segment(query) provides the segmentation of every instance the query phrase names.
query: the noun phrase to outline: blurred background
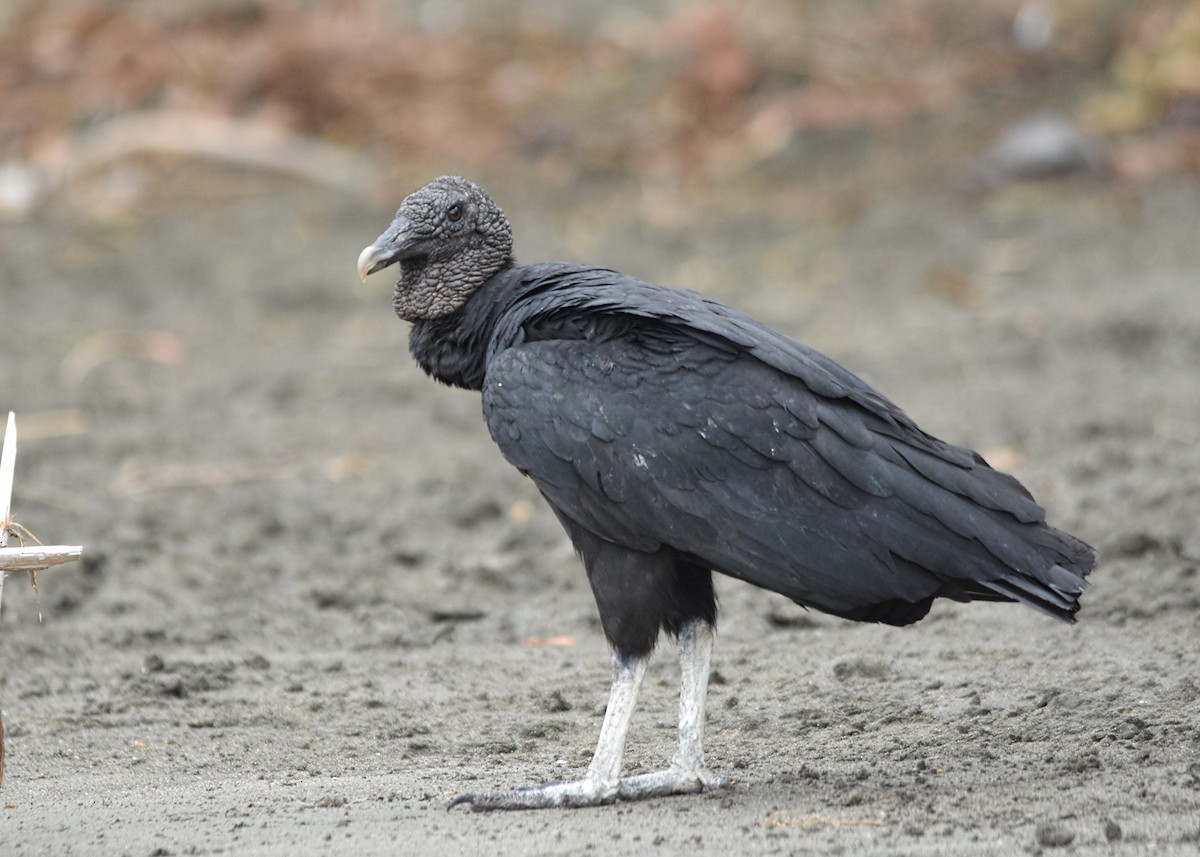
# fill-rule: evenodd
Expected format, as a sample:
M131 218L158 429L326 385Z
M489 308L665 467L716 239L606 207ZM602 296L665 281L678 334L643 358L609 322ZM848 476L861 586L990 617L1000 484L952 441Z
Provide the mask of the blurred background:
M516 219L521 260L560 258L618 266L643 277L744 298L747 309L760 310L782 291L803 298L855 281L909 293L929 290L965 306L988 297L988 283L1032 268L1039 260L1011 226L1026 215L1075 204L1127 220L1139 213L1144 187L1200 172L1200 3L1183 0L987 0L966 4L945 0L807 0L583 2L579 0L433 0L26 2L0 1L0 223L57 223L96 234L130 236L153 217L308 189L332 194L351 211L371 211L378 226L404 195L435 175L459 171L487 185ZM961 216L1003 224L990 234L955 237ZM314 210L305 234L322 234L330 225ZM854 240L881 217L893 225ZM226 252L249 235L226 236Z
M211 0L180 2L5 2L0 5L0 214L18 220L57 203L90 217L130 216L157 194L180 206L215 191L170 184L180 159L208 159L243 169L270 170L391 203L435 171L459 170L486 180L507 179L542 200L591 184L628 195L621 217L630 227L682 228L718 203L723 216L853 219L877 195L908 182L938 182L978 191L1021 176L1090 171L1130 184L1200 170L1200 7L1189 0L986 0L969 4L940 0L753 0L743 3L652 0L598 4L571 0L333 0L326 2ZM1042 125L1019 125L1041 113Z

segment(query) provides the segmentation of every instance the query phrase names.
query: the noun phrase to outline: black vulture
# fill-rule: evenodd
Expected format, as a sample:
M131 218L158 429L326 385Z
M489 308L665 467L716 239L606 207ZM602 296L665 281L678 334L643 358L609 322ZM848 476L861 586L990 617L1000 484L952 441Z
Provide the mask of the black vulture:
M784 595L801 605L852 620L905 626L924 617L935 598L1021 602L1071 623L1096 556L1088 544L1047 524L1044 511L1016 479L991 468L979 454L929 436L889 400L836 362L736 310L691 291L658 287L608 269L566 264L516 265L507 217L479 186L461 177L441 177L405 198L389 228L358 257L361 278L398 262L393 308L411 326L410 351L423 370L441 383L482 392L483 417L504 458L537 484L583 561L613 656L612 690L593 760L583 780L455 798L479 810L598 805L622 799L695 792L727 784L706 768L701 743L716 606L713 570ZM625 739L640 683L661 630L676 638L682 672L677 752L666 770L621 778Z

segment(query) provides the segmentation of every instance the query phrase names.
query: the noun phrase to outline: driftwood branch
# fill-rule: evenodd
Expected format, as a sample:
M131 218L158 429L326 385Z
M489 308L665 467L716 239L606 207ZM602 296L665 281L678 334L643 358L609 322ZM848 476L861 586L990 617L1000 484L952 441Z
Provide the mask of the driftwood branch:
M26 546L18 535L18 540L22 542L20 547L8 547L9 539L15 528L22 529L19 525L14 525L11 513L11 502L13 487L17 446L17 436L14 412L9 412L3 444L0 448L0 605L2 601L4 576L9 573L24 572L34 575L39 571L57 565L78 560L82 555L82 546L46 545Z
M6 548L11 521L11 500L15 470L16 445L17 441L16 435L15 416L14 412L9 412L3 444L0 450L0 548Z
M82 546L51 546L37 545L18 548L0 548L0 575L9 573L37 571L57 565L78 560L82 557Z
M8 547L9 535L25 528L14 524L11 512L11 501L14 481L17 444L15 413L9 411L3 444L0 448L0 603L2 603L4 577L10 572L26 572L33 578L38 571L64 563L78 560L82 555L82 546L44 545L26 546L18 534L21 547ZM4 735L2 715L0 715L0 787L4 784Z

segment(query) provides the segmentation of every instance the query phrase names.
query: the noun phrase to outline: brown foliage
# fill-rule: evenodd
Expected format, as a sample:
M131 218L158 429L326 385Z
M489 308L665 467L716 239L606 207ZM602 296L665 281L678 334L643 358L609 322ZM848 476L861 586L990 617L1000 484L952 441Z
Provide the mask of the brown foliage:
M1090 23L1095 0L1067 3L1057 47L1035 58L1020 52L1008 36L1017 0L805 3L766 0L736 5L713 0L679 7L664 17L615 11L590 30L527 12L484 24L470 18L442 30L401 18L394 5L377 0L336 0L301 4L271 0L223 0L202 4L84 3L29 2L0 33L0 154L28 158L91 126L129 111L180 110L272 122L292 132L355 148L367 147L389 163L442 162L449 167L502 169L531 163L558 164L568 171L611 169L682 175L735 172L782 152L806 131L891 126L917 115L946 110L975 88L1017 79L1056 64L1100 66L1104 23Z

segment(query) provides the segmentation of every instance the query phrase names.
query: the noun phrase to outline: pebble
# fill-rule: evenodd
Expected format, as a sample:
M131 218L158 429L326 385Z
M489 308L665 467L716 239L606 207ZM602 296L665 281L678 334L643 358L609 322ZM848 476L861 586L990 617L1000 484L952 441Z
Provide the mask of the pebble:
M1030 117L1006 130L975 166L967 181L968 186L983 189L994 187L1014 180L1059 176L1082 172L1099 172L1107 161L1102 142L1089 135L1069 117L1055 113L1042 113Z

